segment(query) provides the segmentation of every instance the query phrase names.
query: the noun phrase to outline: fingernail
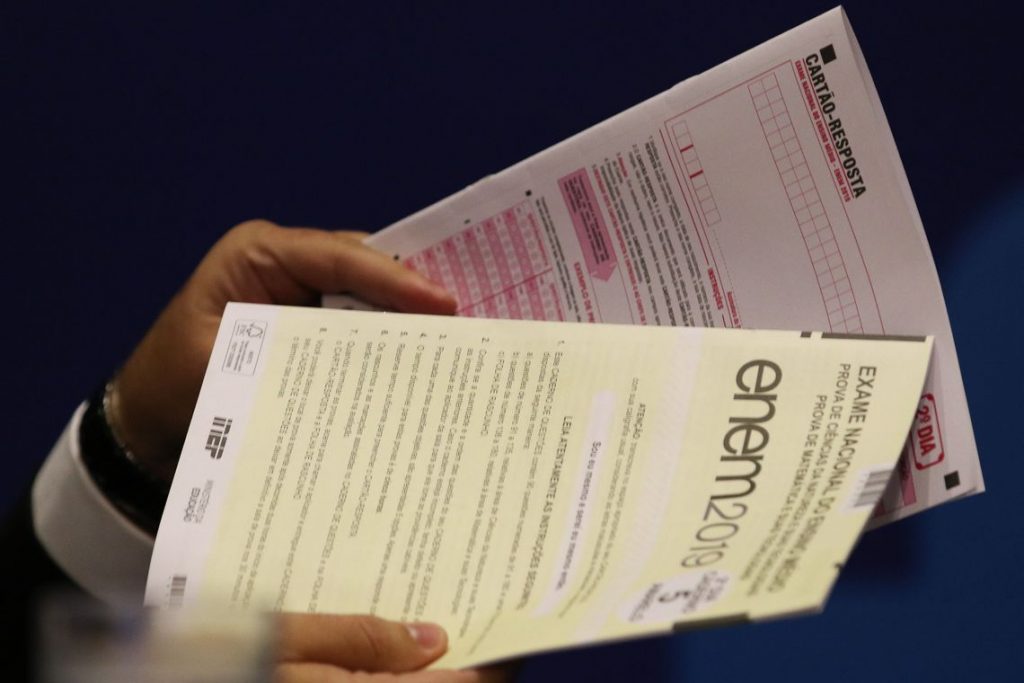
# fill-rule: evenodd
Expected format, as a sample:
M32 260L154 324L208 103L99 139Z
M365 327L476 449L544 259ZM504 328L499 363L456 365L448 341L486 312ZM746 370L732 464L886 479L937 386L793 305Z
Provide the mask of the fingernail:
M445 637L445 633L442 627L432 623L419 622L406 624L409 633L419 646L425 650L432 650L437 648L443 641Z

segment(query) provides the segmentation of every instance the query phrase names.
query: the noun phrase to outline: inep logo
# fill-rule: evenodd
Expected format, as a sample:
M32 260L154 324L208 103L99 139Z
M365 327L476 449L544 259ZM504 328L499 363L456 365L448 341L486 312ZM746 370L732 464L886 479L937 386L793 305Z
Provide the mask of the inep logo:
M221 417L214 417L213 424L208 436L205 448L209 453L212 459L221 459L225 448L227 444L227 438L231 428L232 423L232 419Z

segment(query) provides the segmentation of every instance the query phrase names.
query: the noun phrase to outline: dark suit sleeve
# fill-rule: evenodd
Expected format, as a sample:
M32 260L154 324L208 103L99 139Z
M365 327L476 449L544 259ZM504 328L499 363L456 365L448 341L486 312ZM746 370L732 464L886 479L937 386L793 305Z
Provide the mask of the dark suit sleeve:
M27 491L6 516L0 526L0 604L1 651L6 654L0 659L0 681L33 681L31 672L37 650L36 639L36 606L41 598L51 593L79 590L52 560L40 544L35 534L32 519L31 496Z

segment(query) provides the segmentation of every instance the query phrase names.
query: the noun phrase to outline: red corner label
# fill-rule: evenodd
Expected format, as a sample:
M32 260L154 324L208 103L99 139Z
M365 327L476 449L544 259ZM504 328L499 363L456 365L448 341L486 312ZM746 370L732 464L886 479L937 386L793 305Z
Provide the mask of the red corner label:
M938 414L933 394L926 394L921 397L909 439L910 450L916 469L922 470L940 463L944 458L944 451Z

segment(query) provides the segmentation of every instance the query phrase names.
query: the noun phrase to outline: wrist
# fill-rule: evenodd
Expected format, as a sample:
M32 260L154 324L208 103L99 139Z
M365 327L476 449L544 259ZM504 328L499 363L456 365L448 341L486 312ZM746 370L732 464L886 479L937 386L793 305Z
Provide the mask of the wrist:
M175 444L168 444L166 439L159 438L160 431L155 419L147 414L143 407L136 401L126 399L122 386L122 378L120 373L106 384L102 400L105 419L112 436L124 453L125 457L136 467L153 479L169 485L173 478L176 460Z

